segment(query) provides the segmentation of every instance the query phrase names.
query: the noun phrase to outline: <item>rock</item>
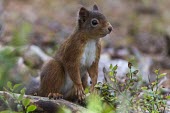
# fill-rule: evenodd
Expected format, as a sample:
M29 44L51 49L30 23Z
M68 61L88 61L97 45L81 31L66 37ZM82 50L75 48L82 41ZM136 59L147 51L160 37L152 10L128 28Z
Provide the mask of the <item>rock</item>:
M135 37L136 45L137 48L144 53L149 54L161 54L165 52L166 45L164 37L157 35L152 35L148 33L141 33L139 34Z
M120 59L116 59L112 60L110 58L107 54L102 54L99 62L99 73L98 82L103 82L104 78L103 68L105 67L105 68L108 73L110 65L112 64L113 66L117 65L118 66L117 71L116 77L117 76L121 79L122 77L122 80L124 76L125 78L125 76L128 71L128 62L124 60Z
M132 47L132 51L136 58L138 62L138 68L143 81L143 82L148 83L150 82L148 81L153 81L153 76L154 76L156 75L152 75L151 72L151 67L153 63L153 61L152 57L141 53L138 49L134 47L133 49Z
M170 94L170 78L167 76L166 76L159 82L158 87L161 92L161 93L166 94Z
M14 67L10 69L9 74L9 81L11 81L15 83L21 83L26 84L28 80L29 81L31 79L31 75L38 74L36 72L27 67L24 63L24 61L22 57L19 57Z
M43 52L38 46L32 45L29 47L25 49L27 50L23 52L23 56L25 64L27 64L29 66L34 69L40 69L43 63L49 60L51 57L50 57Z

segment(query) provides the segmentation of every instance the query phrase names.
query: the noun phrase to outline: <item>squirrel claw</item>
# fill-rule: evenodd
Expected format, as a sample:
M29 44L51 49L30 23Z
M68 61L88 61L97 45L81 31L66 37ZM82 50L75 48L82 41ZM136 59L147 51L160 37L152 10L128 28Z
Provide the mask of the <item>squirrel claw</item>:
M48 96L49 99L53 98L54 100L58 99L62 99L63 97L63 95L58 93L49 93Z

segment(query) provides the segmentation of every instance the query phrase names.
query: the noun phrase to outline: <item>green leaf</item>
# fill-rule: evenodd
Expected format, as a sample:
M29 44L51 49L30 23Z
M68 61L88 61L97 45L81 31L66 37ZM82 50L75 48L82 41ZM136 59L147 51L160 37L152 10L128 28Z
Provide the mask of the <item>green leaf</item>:
M153 86L155 86L157 83L157 81L155 81L150 84Z
M27 109L27 113L34 111L37 107L34 105L30 105Z
M147 90L149 88L145 87L141 87L142 90Z
M158 78L159 79L167 75L167 73L163 73L159 75Z
M19 86L20 88L21 84L15 84L13 88L14 92L17 88L18 89Z
M30 103L30 99L26 98L25 99L24 98L22 102L25 107L27 107Z
M64 106L60 108L58 112L59 113L72 113L70 109Z
M7 87L12 91L13 89L12 88L12 84L9 80L7 83Z
M18 98L18 101L21 101L23 98L24 94L20 94Z
M23 88L20 92L21 94L25 94L25 90L27 89Z
M165 99L170 99L170 95L169 95L165 97L167 98Z
M115 75L114 74L113 71L110 71L109 74L111 76Z
M158 75L159 74L159 70L158 69L154 71L156 75L157 74Z
M111 69L109 70L112 70L113 66L111 63L109 68Z
M112 79L110 80L114 82L116 80L114 78L110 78Z
M84 90L85 94L87 94L89 93L89 88L85 88L85 92Z
M113 68L114 71L116 71L118 67L116 64Z

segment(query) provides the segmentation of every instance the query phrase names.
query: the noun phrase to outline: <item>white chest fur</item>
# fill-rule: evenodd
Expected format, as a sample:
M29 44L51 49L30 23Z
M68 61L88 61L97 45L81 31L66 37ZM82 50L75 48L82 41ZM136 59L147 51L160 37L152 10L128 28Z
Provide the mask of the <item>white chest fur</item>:
M96 40L92 40L90 41L85 45L84 52L83 52L80 64L81 65L80 70L80 74L82 78L85 74L86 74L88 66L89 68L95 60L96 56ZM66 84L65 84L63 89L60 91L64 94L67 94L70 89L72 88L73 84L73 82L67 72L66 75Z
M95 60L96 56L96 40L92 40L88 42L85 46L84 52L83 52L81 60L81 66L86 67L90 67Z

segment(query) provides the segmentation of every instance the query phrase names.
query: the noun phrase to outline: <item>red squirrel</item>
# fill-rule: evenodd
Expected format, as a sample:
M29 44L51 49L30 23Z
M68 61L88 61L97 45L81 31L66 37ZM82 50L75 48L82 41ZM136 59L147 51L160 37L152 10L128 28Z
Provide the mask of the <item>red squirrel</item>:
M112 32L112 27L111 25L103 14L99 12L97 5L94 5L92 11L85 9L87 8L81 7L78 13L78 18L76 26L73 32L65 41L60 47L54 57L44 65L41 71L40 78L40 85L38 93L39 96L47 96L50 98L59 98L63 97L65 99L70 100L75 98L81 101L85 98L84 90L87 86L87 77L88 77L87 73L88 73L91 79L92 83L90 89L91 92L95 91L94 90L94 86L96 85L98 76L98 63L100 58L101 46L100 39L108 34Z

